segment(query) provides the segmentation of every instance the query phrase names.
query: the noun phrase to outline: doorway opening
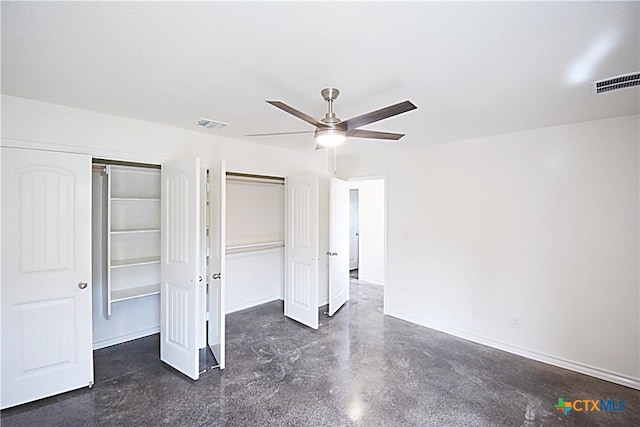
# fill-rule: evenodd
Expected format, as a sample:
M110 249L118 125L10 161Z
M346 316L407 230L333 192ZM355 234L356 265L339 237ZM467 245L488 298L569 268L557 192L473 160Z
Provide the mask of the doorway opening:
M349 260L350 278L363 282L384 287L386 259L386 179L381 177L350 179L350 219L349 240L350 252Z

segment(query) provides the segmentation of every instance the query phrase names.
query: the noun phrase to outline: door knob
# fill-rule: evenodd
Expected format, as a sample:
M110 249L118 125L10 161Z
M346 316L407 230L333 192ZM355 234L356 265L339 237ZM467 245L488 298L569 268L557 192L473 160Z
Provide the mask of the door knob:
M202 282L203 278L202 276L198 276L198 282Z
M77 287L83 290L86 288L87 288L88 284L87 282L79 282L77 286L79 286Z
M335 252L327 251L326 254L328 256L336 256L338 255L337 252Z
M221 273L214 273L212 276L213 279L216 280L220 279L221 277Z

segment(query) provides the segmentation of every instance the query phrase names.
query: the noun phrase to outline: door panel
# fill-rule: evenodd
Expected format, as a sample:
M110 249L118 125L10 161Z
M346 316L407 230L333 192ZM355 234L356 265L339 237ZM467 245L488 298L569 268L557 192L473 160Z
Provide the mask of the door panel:
M314 329L318 329L318 190L318 177L305 175L288 177L286 181L286 226L285 249L286 256L285 285L285 302L284 307L286 316Z
M329 315L332 316L349 298L349 197L349 184L345 181L334 178L330 179L330 214L329 223L330 229L329 236L330 234L329 279Z
M200 198L201 202L199 207L200 211L201 224L200 231L200 242L202 242L200 249L199 258L200 264L198 282L199 300L198 317L197 324L198 330L197 334L198 338L198 349L204 349L207 345L207 326L206 322L207 302L207 289L209 281L207 274L207 260L209 253L208 239L207 236L209 223L207 215L208 211L208 172L204 167L200 171Z
M161 330L160 348L161 360L193 379L199 379L199 346L197 321L201 320L198 311L200 294L198 280L200 264L200 163L198 158L188 160L168 162L162 165L161 176L161 227L162 231L161 246Z
M226 278L225 261L226 239L225 235L226 189L226 164L222 162L210 170L210 241L209 245L211 252L210 265L212 274L209 278L209 311L208 334L208 344L221 369L225 369L225 282Z
M86 155L6 148L2 148L2 345L2 408L8 407L93 384L91 290L91 159Z

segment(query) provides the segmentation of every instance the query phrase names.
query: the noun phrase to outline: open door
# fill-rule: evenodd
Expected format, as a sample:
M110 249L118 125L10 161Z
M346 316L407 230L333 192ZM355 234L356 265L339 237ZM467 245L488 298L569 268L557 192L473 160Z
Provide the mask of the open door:
M209 176L210 182L210 228L209 232L210 238L210 270L212 274L209 278L209 303L208 344L221 369L225 368L225 286L225 228L226 172L225 162L222 162L215 167L211 168Z
M189 160L171 161L162 165L161 174L161 313L160 350L161 360L196 381L199 377L199 346L197 322L201 320L198 314L200 293L199 288L202 278L200 270L200 159Z
M314 329L318 329L318 260L318 177L311 175L286 177L286 230L285 245L286 249L285 284L285 294L284 311L286 316Z
M349 298L349 207L350 199L349 186L348 182L334 178L330 178L330 211L329 226L330 228L329 237L329 309L328 313L331 317Z
M86 155L8 148L1 148L2 166L2 276L1 313L2 365L1 369L2 409L93 384L91 252L91 157Z

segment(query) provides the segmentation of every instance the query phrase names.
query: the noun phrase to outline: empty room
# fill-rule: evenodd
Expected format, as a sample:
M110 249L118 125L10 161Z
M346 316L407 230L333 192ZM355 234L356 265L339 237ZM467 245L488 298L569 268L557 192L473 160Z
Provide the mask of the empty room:
M328 426L640 426L640 2L519 2L107 1L1 1L0 280L0 423L4 426Z

